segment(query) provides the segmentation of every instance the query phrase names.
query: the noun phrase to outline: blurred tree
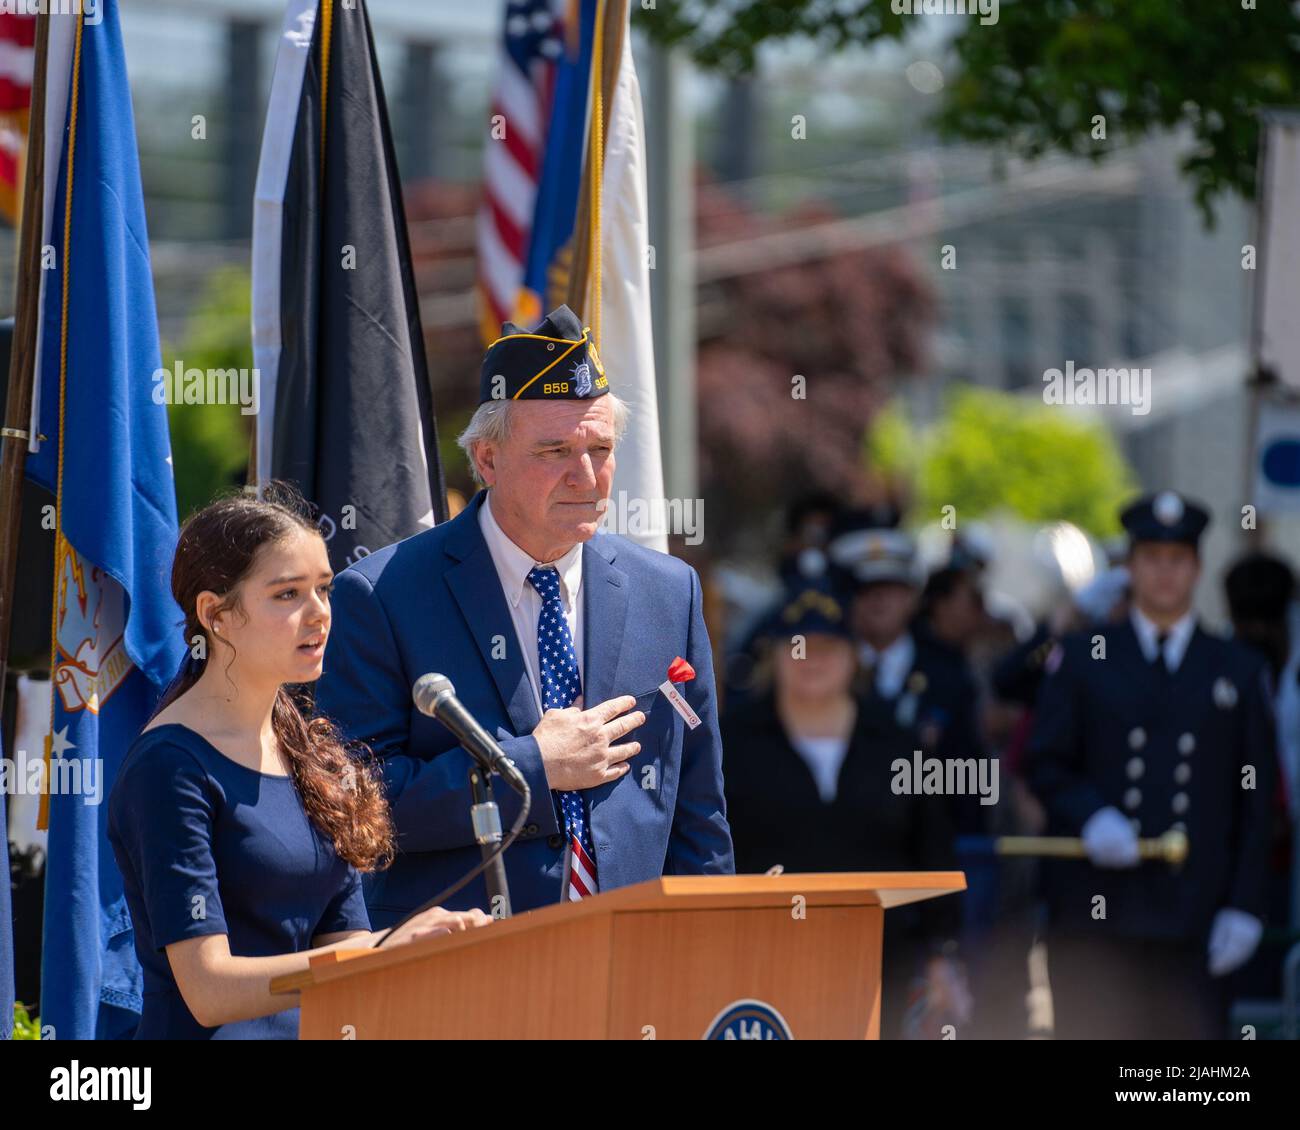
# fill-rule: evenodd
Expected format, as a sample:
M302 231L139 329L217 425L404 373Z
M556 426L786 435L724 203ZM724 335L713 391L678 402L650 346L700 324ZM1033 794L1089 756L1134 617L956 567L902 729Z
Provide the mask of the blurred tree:
M698 372L701 492L710 501L709 542L718 551L739 549L742 537L764 538L763 522L796 497L812 490L830 490L856 506L878 501L882 487L860 457L866 425L885 404L895 381L922 370L926 333L933 318L933 297L921 271L902 248L882 248L848 253L724 279L705 288L700 298ZM703 183L698 189L697 240L701 247L824 222L835 217L825 208L811 206L781 217L752 212L722 188Z
M1031 523L1067 520L1099 538L1118 533L1117 511L1135 490L1132 474L1109 432L1102 425L1087 423L1056 408L1017 396L965 385L950 392L944 417L916 434L897 405L878 416L867 444L868 461L914 481L916 494L912 518L922 521L939 520L944 506L954 506L960 521L1006 510Z
M960 67L948 80L937 124L946 135L976 142L1000 144L1027 158L1053 150L1100 159L1114 146L1158 130L1187 129L1195 143L1182 165L1208 222L1214 199L1227 191L1254 195L1258 138L1257 110L1262 106L1294 104L1300 97L1300 5L1239 0L1004 0L997 8L997 24L984 25L976 14L957 21L952 48ZM891 0L839 3L808 0L657 0L653 9L636 11L637 25L657 41L685 46L700 65L733 73L752 69L760 44L809 37L825 51L905 36L923 17L895 14ZM1105 116L1105 140L1094 137L1096 114ZM923 11L929 0L913 0L905 6Z
M650 5L631 4L635 25L660 43L684 46L701 66L737 75L754 68L758 48L766 43L799 38L813 39L826 53L883 38L901 38L911 27L911 17L893 12L890 0L848 0L836 4L823 0L656 0Z
M440 451L449 492L458 491L467 498L475 490L465 458L455 441L477 406L479 370L484 350L475 317L467 317L462 296L475 285L476 251L474 215L481 202L480 186L430 179L403 185L416 285L421 301L427 363L430 372Z
M182 521L195 509L207 503L222 490L245 482L254 416L241 414L239 404L170 404L168 409L178 513ZM178 348L163 344L163 365L170 371L178 361L184 369L251 369L253 365L250 334L251 302L250 278L246 270L231 267L214 272L186 324L184 340Z

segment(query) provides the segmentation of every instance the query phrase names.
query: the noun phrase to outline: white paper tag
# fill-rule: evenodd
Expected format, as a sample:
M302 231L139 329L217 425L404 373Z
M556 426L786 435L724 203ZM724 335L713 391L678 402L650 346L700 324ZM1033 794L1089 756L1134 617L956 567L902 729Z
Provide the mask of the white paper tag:
M676 689L672 681L664 681L659 688L677 712L685 721L691 730L695 729L701 724L701 720L695 713L685 699Z

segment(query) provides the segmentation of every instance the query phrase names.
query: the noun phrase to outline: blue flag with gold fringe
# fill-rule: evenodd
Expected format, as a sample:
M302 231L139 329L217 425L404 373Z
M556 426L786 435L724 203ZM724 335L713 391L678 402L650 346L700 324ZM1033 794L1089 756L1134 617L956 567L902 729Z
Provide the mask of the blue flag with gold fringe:
M82 15L50 15L50 66L47 81L45 246L54 250L43 276L34 423L39 442L27 459L26 473L55 493L55 568L51 663L54 692L42 813L48 828L40 1009L42 1029L58 1039L115 1038L132 1034L141 1009L141 979L121 877L106 838L107 800L119 763L182 659L181 615L170 595L170 566L178 532L166 408L153 397L160 352L134 124L116 0L100 0L97 23Z

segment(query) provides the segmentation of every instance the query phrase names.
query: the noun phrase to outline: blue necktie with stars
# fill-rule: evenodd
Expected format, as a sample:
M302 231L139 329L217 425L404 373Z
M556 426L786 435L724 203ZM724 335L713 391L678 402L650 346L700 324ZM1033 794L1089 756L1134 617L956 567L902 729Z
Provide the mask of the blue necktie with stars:
M538 656L543 710L568 708L579 697L582 689L571 633L565 616L558 572L550 567L533 567L527 579L543 600L538 623ZM585 801L580 791L556 792L570 845L570 864L568 880L568 900L573 901L598 893L595 850L587 817Z

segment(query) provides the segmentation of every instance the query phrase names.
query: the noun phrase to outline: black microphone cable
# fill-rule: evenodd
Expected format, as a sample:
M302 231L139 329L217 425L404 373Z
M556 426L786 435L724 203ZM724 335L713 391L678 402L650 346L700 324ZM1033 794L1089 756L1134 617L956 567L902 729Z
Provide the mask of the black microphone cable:
M428 910L439 905L448 898L457 893L489 867L517 838L531 810L531 791L526 780L522 780L522 789L516 789L522 799L520 810L510 830L493 852L484 858L464 876L423 904L409 912L382 934L372 949L377 949L383 946L393 932L407 922Z

